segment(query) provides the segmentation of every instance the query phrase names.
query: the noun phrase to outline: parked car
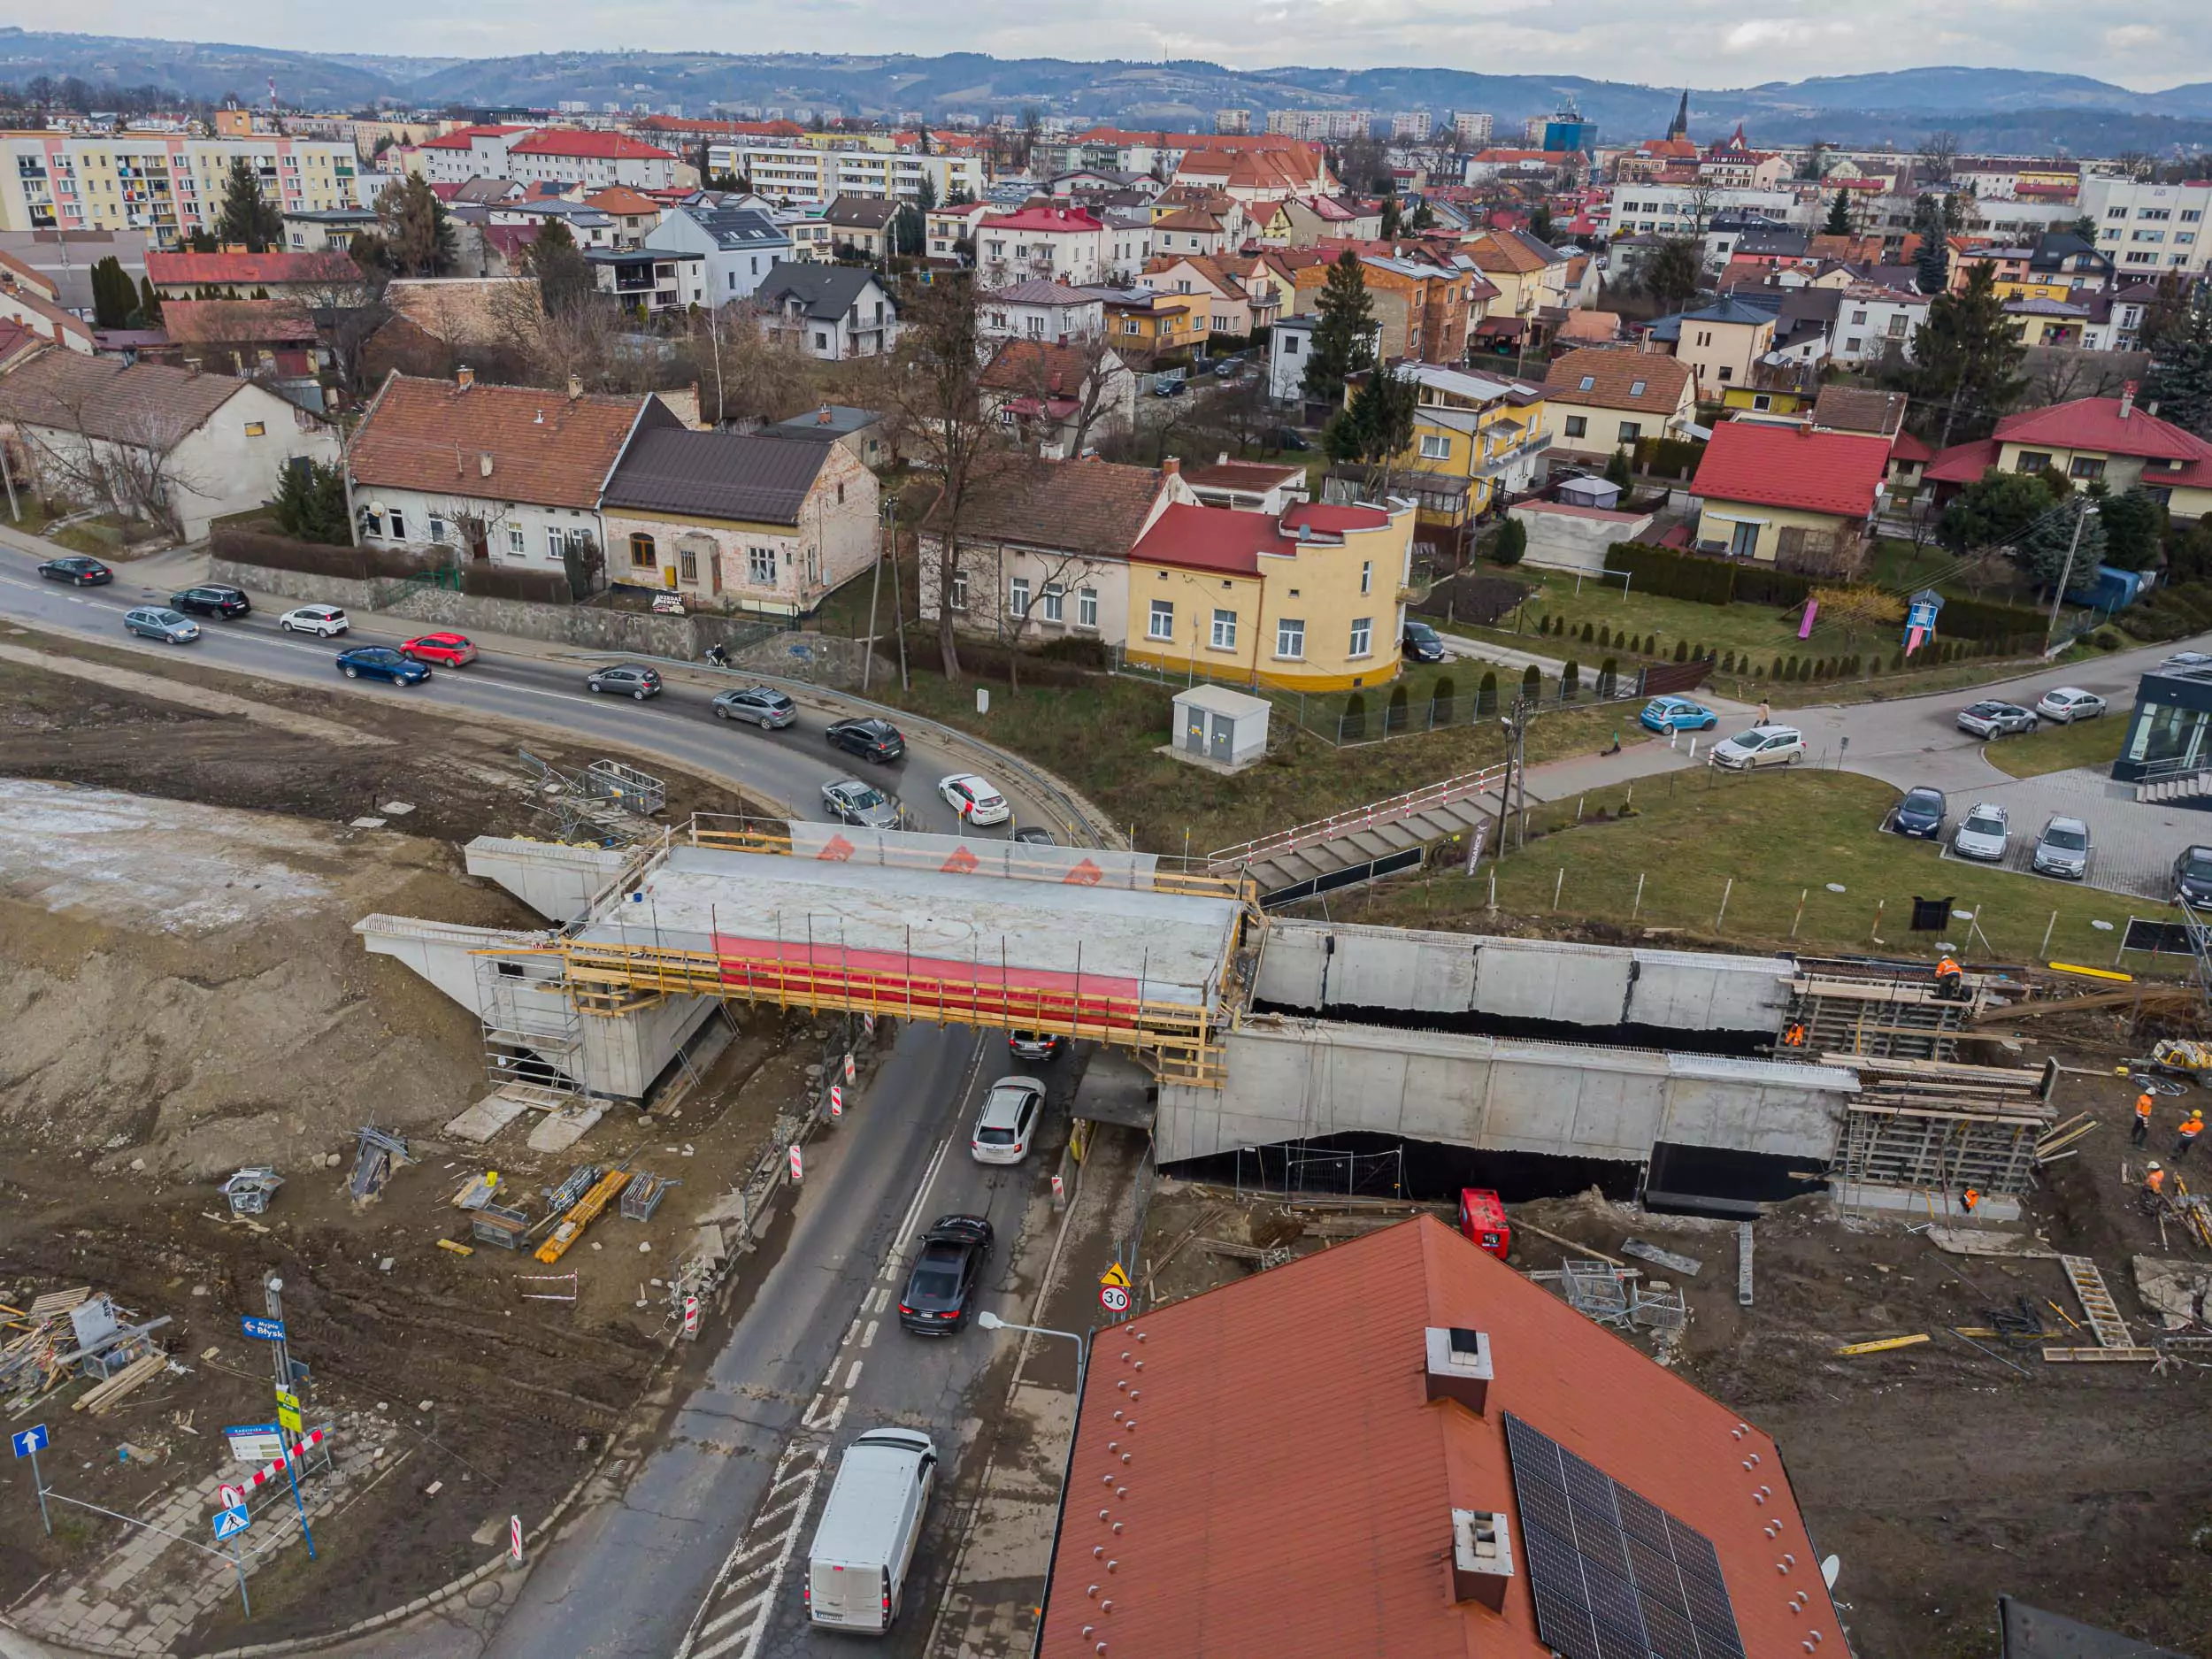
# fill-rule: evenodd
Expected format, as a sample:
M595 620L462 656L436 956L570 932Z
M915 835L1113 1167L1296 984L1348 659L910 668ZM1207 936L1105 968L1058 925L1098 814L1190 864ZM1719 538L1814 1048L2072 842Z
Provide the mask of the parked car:
M2031 861L2034 872L2079 880L2086 878L2093 856L2091 832L2085 821L2069 817L2055 816L2049 819L2037 842Z
M659 695L663 688L661 677L655 668L643 664L620 664L594 672L586 677L587 688L594 693L628 695L640 702Z
M1286 426L1272 429L1264 435L1264 442L1279 451L1309 451L1312 446L1309 440L1294 429Z
M401 686L414 686L432 678L432 669L390 647L369 646L355 648L340 653L334 660L342 673L349 679L366 678L381 680Z
M2060 687L2045 693L2036 704L2036 712L2044 718L2063 725L2100 716L2107 711L2107 703L2101 696L2077 687Z
M1985 740L2006 734L2032 732L2038 727L2038 717L2035 711L2014 703L1995 700L1983 700L1961 711L1956 718L1956 725L1961 729Z
M1692 699L1675 695L1663 695L1652 698L1640 712L1639 720L1647 729L1662 733L1710 729L1717 725L1717 713Z
M1921 786L1908 791L1893 810L1888 827L1897 833L1907 837L1926 840L1939 840L1946 811L1946 800L1941 791Z
M1019 1164L1025 1157L1043 1111L1046 1090L1041 1079L1026 1076L1008 1076L995 1083L979 1109L972 1137L972 1155L977 1163L1003 1164Z
M1402 642L1402 654L1409 660L1428 663L1442 661L1447 654L1443 638L1430 624L1409 618L1404 626Z
M466 636L452 632L437 632L409 640L400 647L402 654L414 660L426 662L447 667L458 668L477 660L480 652Z
M39 563L37 573L45 580L68 582L79 586L103 585L113 581L113 572L99 560L83 555L68 555Z
M326 638L346 634L350 625L342 608L329 605L311 604L288 611L280 618L278 626L281 631L307 633Z
M1004 823L1010 818L1010 808L1003 796L979 774L965 773L949 775L940 780L939 794L964 822L979 826Z
M1982 862L1998 862L2003 859L2008 849L2008 815L2003 806L1989 803L1978 803L1970 810L1955 834L1952 849L1960 856Z
M1010 840L1015 842L1048 846L1053 846L1057 844L1052 833L1048 830L1037 826L1023 826L1012 831Z
M1164 374L1156 378L1153 390L1155 396L1162 398L1170 398L1186 394L1188 388L1186 380L1180 378L1171 378Z
M1748 770L1770 765L1795 764L1804 758L1805 746L1801 733L1793 728L1778 726L1761 726L1747 730L1717 744L1709 753L1713 764L1728 769Z
M795 703L785 694L767 686L755 686L718 693L710 703L717 718L746 721L765 729L779 729L792 725L797 718Z
M926 1233L897 1305L902 1327L919 1334L951 1334L961 1328L969 1315L969 1303L979 1284L981 1271L992 1248L993 1232L987 1218L977 1215L955 1214L941 1217Z
M252 607L249 596L238 588L219 584L201 584L172 595L169 601L171 608L191 614L232 618L250 614Z
M2212 904L2212 846L2188 847L2177 857L2172 872L2176 895L2190 904Z
M826 727L826 735L831 745L872 761L887 764L904 755L903 736L890 723L876 717L838 721Z
M1059 1033L1030 1031L1012 1031L1009 1036L1009 1050L1015 1057L1031 1060L1048 1061L1057 1056L1065 1041Z
M128 633L166 643L181 644L197 641L201 636L200 626L175 610L161 607L136 607L125 611L124 624Z
M810 1624L877 1634L889 1630L902 1609L903 1586L916 1553L934 1484L937 1456L932 1440L916 1430L891 1427L869 1430L846 1448L810 1546L803 1598Z
M859 780L841 777L822 784L820 793L826 809L837 821L864 827L893 830L901 828L902 816L896 805L880 791Z

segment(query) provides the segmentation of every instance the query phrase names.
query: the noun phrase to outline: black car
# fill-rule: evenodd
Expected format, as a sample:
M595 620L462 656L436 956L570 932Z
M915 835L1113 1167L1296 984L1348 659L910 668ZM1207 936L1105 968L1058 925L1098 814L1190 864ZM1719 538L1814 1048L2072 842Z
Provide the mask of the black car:
M79 586L104 585L113 581L113 572L110 568L96 559L83 555L69 555L42 562L37 565L37 572L46 580L68 582Z
M640 702L658 695L662 689L662 680L657 670L648 665L624 664L596 671L587 676L587 688L595 693L628 695Z
M1924 787L1909 790L1893 810L1890 827L1900 835L1925 840L1939 839L1946 810L1945 797L1939 790Z
M1056 1057L1064 1045L1064 1039L1059 1033L1017 1030L1009 1033L1009 1050L1017 1058L1048 1061Z
M1417 620L1409 620L1405 625L1402 643L1404 656L1410 660L1427 663L1439 662L1444 659L1446 652L1442 638L1431 625Z
M2192 905L2212 904L2212 846L2193 846L2185 849L2177 859L2173 867L2172 876L2177 897Z
M238 588L219 584L203 584L172 595L168 603L172 608L187 613L229 618L250 615L251 605L249 596Z
M980 1215L953 1214L941 1217L926 1232L899 1302L899 1317L903 1327L918 1334L953 1334L965 1325L994 1240L989 1220Z
M828 726L826 734L831 745L872 761L887 763L903 756L905 746L902 733L888 722L875 717L839 721Z
M1025 826L1015 828L1010 838L1012 841L1023 843L1048 846L1056 845L1056 840L1049 831L1036 826Z
M1266 436L1266 442L1277 449L1286 451L1307 451L1312 447L1308 440L1296 430L1287 427L1280 427L1271 430Z

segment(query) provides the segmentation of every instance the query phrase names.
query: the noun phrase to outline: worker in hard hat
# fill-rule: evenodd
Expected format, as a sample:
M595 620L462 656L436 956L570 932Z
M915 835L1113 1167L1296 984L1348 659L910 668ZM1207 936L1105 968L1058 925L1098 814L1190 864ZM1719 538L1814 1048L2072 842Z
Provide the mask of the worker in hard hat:
M2166 1173L2161 1165L2154 1160L2147 1166L2139 1194L2139 1205L2146 1214L2155 1213L2164 1203L2163 1193Z
M1939 960L1934 971L1937 995L1940 1000L1962 1002L1967 1000L1962 968L1947 952Z
M2202 1109L2193 1109L2189 1117L2178 1126L2177 1148L2173 1155L2177 1162L2185 1158L2205 1128Z

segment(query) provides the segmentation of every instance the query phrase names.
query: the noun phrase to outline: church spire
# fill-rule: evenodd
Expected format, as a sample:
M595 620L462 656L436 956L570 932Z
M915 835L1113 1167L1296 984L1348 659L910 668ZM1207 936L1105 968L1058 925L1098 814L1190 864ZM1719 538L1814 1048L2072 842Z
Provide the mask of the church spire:
M1686 87L1682 93L1678 112L1666 134L1667 139L1686 138L1688 116L1688 96Z

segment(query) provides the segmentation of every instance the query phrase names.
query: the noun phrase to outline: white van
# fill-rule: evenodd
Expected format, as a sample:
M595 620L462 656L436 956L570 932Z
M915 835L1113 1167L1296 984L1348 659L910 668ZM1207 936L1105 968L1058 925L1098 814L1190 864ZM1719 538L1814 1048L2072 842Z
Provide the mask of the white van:
M812 1624L862 1632L887 1632L896 1617L933 1485L937 1456L931 1439L913 1430L886 1428L866 1432L849 1446L841 1461L810 1550L804 1601Z

